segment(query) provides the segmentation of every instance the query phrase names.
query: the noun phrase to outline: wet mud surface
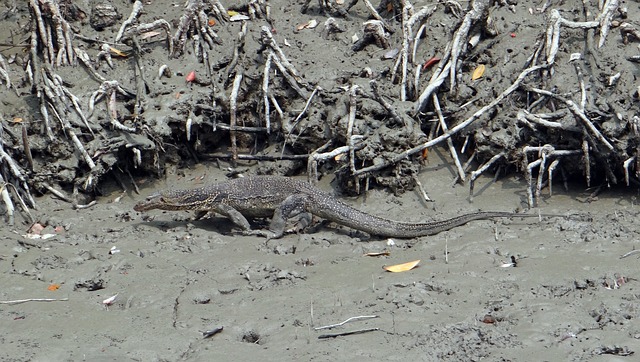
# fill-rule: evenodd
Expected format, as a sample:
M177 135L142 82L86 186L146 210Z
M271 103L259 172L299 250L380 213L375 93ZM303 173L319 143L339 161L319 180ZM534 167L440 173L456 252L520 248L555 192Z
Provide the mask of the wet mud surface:
M65 301L2 305L0 311L3 321L3 360L89 359L106 360L195 360L217 358L283 360L344 360L350 357L380 360L501 360L524 360L533 355L539 360L604 360L603 354L625 355L636 351L639 344L638 315L637 254L621 259L622 255L638 247L636 220L639 211L626 194L609 194L589 204L580 201L581 195L558 193L540 210L547 213L579 213L590 218L571 220L552 218L528 220L478 221L435 236L407 240L395 239L395 245L332 224L318 225L302 234L292 234L265 244L264 238L239 236L227 220L216 218L193 221L192 213L151 211L146 217L130 210L138 197L126 196L116 203L119 190L101 199L98 207L70 212L63 202L47 199L40 200L51 228L60 225L66 228L48 240L29 240L3 227L1 249L3 300L34 298L69 298ZM510 179L497 183L482 179L484 189L470 205L465 199L466 189L439 186L452 177L446 168L432 171L435 178L426 182L437 200L426 207L412 191L399 197L372 190L365 199L349 199L354 206L392 219L420 221L448 217L480 208L506 210L522 203L522 180ZM203 167L167 176L166 184L199 184L204 181L225 179L219 170ZM404 273L386 273L381 266L421 259L420 267ZM356 321L331 330L312 329L364 315L377 315L376 319ZM378 331L319 340L320 335L373 328ZM202 332L224 326L223 331L204 340ZM367 257L362 254L389 250L390 256ZM117 293L117 298L107 309L102 302ZM61 286L53 292L47 289L53 283ZM505 267L515 257L517 267ZM322 181L320 187L330 190L332 186Z
M565 173L580 176L566 189L556 180L552 197L544 186L531 212L580 216L476 221L435 236L388 241L318 220L309 229L266 243L263 238L244 236L225 218L216 217L194 220L193 213L154 211L142 214L131 210L134 204L156 190L171 187L187 188L225 179L231 168L230 132L213 126L229 124L231 87L237 73L227 71L242 24L233 21L211 25L223 42L208 51L211 66L221 65L210 77L190 37L181 56L170 58L165 42L152 37L144 42L141 62L147 90L141 104L118 92L116 103L121 129L111 121L107 101L100 103L89 119L95 138L79 123L73 124L96 167L90 170L58 121L54 121L55 141L46 140L39 101L25 75L28 48L2 47L14 88L2 89L3 147L26 172L39 209L31 211L46 240L25 237L32 223L18 213L15 225L0 226L0 359L8 361L87 360L149 361L200 360L441 360L448 361L505 360L632 360L640 348L638 262L637 192L632 188L606 188L615 179L622 185L622 161L634 155L635 65L625 60L638 52L633 42L625 44L619 31L613 29L595 60L576 68L570 54L584 51L584 30L564 31L549 89L574 100L580 100L579 69L591 85L586 112L615 150L608 153L602 139L573 131L580 122L568 112L551 119L561 123L560 131L544 123L515 123L521 105L528 103L524 91L513 95L454 139L459 150L467 135L480 162L507 150L503 169L513 171L493 182L491 173L476 180L471 202L468 186L452 185L457 172L445 147L430 148L426 159L405 159L371 177L375 188L356 198L348 178L349 162L335 158L319 163L320 188L337 193L355 207L393 220L418 221L441 219L479 210L513 211L527 208L530 198L520 152L523 147L551 144L560 149L582 151L586 142L591 162L580 154L560 161ZM358 95L357 120L351 135L366 135L366 142L357 150L358 168L384 164L408 149L426 142L437 117L430 104L424 115L413 117L419 90L407 88L409 101L400 101L400 84L387 81L395 61L387 53L402 46L402 32L396 21L388 50L372 44L353 52L352 37L370 16L363 1L350 8L348 19L335 17L345 32L325 34L326 16L312 0L305 15L300 11L305 2L270 1L271 23L261 19L248 22L244 56L238 61L245 76L238 97L238 126L265 128L260 90L265 57L258 54L262 27L267 25L297 71L306 96L321 87L304 116L297 120L308 101L274 71L270 85L284 116L271 108L274 132L238 133L237 152L267 157L260 161L241 160L234 172L304 174L307 165L299 159L271 162L280 155L308 154L332 139L330 150L347 143L352 84L366 92ZM450 128L496 98L515 81L544 32L553 5L541 14L542 4L530 1L508 2L490 9L500 31L466 56L455 92L442 89L442 108ZM459 19L441 5L428 23L414 66L442 54ZM132 57L114 58L114 68L97 59L101 44L78 42L94 61L96 72L134 91L137 87ZM21 1L4 1L0 13L6 41L15 44L28 42L29 10ZM99 32L90 26L92 1L76 2L88 17L71 23L85 38L113 39L131 10L130 1L114 1L117 21ZM79 99L84 110L101 83L81 67L61 66L55 70ZM184 10L182 1L145 1L141 21L148 22L163 18L175 26ZM44 184L70 193L74 184L80 191L78 203L98 202L92 208L78 209L48 193ZM401 118L396 120L376 101L370 81L374 78ZM567 2L557 5L566 19L582 21L582 5ZM381 267L421 259L419 267L403 273L386 273ZM33 161L24 156L20 135L24 124L30 138ZM593 164L592 184L602 191L596 198L586 185L584 164ZM358 316L377 316L331 329L314 329ZM414 173L434 202L425 202L413 187ZM546 100L538 111L551 113L563 103ZM488 68L479 80L469 80L480 63ZM313 18L321 24L312 29L295 29ZM157 77L161 65L167 65L172 77ZM638 3L623 4L630 14L638 14ZM426 84L434 68L425 67L421 87ZM384 251L390 254L374 258L363 254ZM350 331L363 333L331 337L326 335ZM202 333L222 327L220 332L205 338ZM288 138L286 152L282 153L283 133ZM609 87L609 76L623 74ZM198 81L185 80L194 70ZM416 10L432 3L414 3ZM253 227L267 227L259 219Z

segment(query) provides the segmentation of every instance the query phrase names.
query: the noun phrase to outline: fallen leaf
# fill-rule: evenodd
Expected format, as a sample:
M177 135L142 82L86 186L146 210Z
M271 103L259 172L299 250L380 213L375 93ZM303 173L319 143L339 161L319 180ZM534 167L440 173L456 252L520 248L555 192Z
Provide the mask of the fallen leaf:
M158 31L151 31L144 33L140 35L140 39L145 39L162 34L162 32Z
M241 14L240 13L236 11L230 10L227 11L227 12L230 17L237 15Z
M214 26L216 23L215 19L212 18L208 20L208 25L210 26Z
M44 240L57 236L54 234L45 234L39 235L41 234L34 234L29 233L21 235L25 238L35 240L41 239Z
M428 161L428 158L429 152L428 148L425 148L422 152L422 159Z
M387 271L396 273L397 272L401 272L408 271L416 267L420 262L420 260L416 260L414 261L390 266L386 266L382 268Z
M119 294L116 294L102 301L102 303L107 306L108 306L112 305L115 301L118 295Z
M373 257L382 256L389 256L390 254L390 252L388 251L383 251L381 252L369 252L364 254L364 256L369 256Z
M19 117L14 117L16 118L13 118L12 122L15 123L19 123L23 121L23 118Z
M39 223L34 223L28 231L28 233L33 234L35 234L39 235L44 230L45 226Z
M59 289L60 288L60 284L53 284L49 285L47 289L50 291L55 291Z
M123 57L127 57L128 54L119 50L119 49L113 47L109 47L110 52L111 52L116 55L119 56Z
M187 82L191 82L195 81L196 77L196 73L195 71L191 71L185 78Z
M494 317L488 314L487 314L480 320L484 323L489 324L494 324L498 321Z
M318 23L316 20L313 19L309 21L308 22L297 25L296 30L299 31L305 29L312 29L316 27L317 27Z
M439 62L441 59L438 57L433 57L431 58L425 62L422 68L422 71L424 71L428 69Z
M383 54L382 58L385 59L391 59L395 58L399 51L397 48L393 48L395 49L392 49Z
M476 80L482 77L486 69L486 66L483 64L481 64L473 71L472 76L472 80Z
M250 17L246 15L237 13L239 14L232 15L229 20L232 22L247 20L250 20Z

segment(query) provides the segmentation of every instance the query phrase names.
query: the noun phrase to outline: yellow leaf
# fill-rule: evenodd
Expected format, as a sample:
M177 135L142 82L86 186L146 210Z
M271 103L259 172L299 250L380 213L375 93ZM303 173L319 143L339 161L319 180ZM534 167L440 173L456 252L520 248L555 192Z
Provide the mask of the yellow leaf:
M483 64L481 64L473 71L472 76L472 80L476 80L482 77L486 69L485 65Z
M383 267L386 271L393 272L402 272L410 270L416 267L420 262L420 260L415 260L417 261L408 262L406 263Z
M126 57L127 55L127 54L113 47L109 47L110 51L114 54L122 57Z
M232 16L239 15L239 12L231 10L228 10L227 12L229 16Z

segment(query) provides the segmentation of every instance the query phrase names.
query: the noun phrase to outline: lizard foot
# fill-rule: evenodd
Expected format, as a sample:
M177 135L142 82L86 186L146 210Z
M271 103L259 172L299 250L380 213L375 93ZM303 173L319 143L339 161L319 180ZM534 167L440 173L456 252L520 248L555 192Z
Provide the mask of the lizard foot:
M262 230L247 230L242 232L242 234L246 236L254 235L258 236L262 236L267 238L267 241L271 239L278 238L282 236L283 235L277 235L277 234L270 231Z

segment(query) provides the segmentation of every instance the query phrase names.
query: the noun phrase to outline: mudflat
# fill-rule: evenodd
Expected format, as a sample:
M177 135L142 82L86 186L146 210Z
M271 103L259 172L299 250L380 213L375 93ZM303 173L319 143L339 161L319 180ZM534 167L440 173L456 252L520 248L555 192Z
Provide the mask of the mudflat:
M223 79L242 23L209 21L223 42L208 49L212 66L222 64L212 84L189 35L184 56L169 56L161 27L145 34L139 59L147 87L138 125L134 123L132 100L120 92L114 98L124 129L109 122L105 93L90 121L99 137L91 138L81 124L74 126L96 164L95 179L99 189L81 195L98 202L93 207L77 209L40 188L33 214L40 231L17 214L14 227L0 220L0 361L198 361L202 360L329 361L358 360L494 361L627 360L640 350L638 263L637 191L632 187L612 188L594 171L593 184L605 190L595 197L582 178L564 188L557 176L551 194L544 187L532 213L579 215L573 218L479 220L434 236L405 239L378 238L317 219L309 229L267 242L262 237L242 236L228 219L212 216L195 221L192 212L133 212L133 205L159 189L195 187L224 180L231 164L216 158L230 144L227 130L212 131L211 118L227 114L234 77ZM382 94L404 118L416 103L399 100L398 84L387 79L403 40L397 22L387 50L372 43L354 51L352 35L359 34L371 14L362 0L349 10L350 18L336 18L345 32L325 32L328 17L316 3L295 2L270 0L271 32L301 76L319 90L306 115L295 122L306 103L274 69L270 85L284 109L284 117L272 109L274 124L290 122L301 137L290 151L311 152L324 143L326 125L344 145L348 97L343 88L359 84L357 134L368 132L369 147L357 151L369 164L389 158L425 140L418 127L410 135L401 123L387 127L390 116L372 99L371 80L376 77ZM404 159L399 177L392 173L379 174L378 187L355 199L337 194L330 160L320 168L320 188L369 213L404 222L439 220L474 211L514 211L528 208L527 183L516 170L494 182L490 173L476 181L471 202L468 185L452 185L457 172L446 148L430 148L423 167ZM490 102L514 82L545 30L552 10L560 9L565 19L584 20L581 2L565 2L551 8L533 1L507 1L490 12L500 28L497 36L486 38L464 63L457 93L442 105L450 127ZM34 156L33 173L66 190L88 176L87 165L58 123L56 143L49 140L42 126L41 106L26 76L28 36L16 37L31 20L29 2L3 1L0 19L2 39L23 46L1 47L15 88L2 88L1 106L4 148L19 156L21 123L26 125ZM629 120L634 114L635 64L625 58L636 56L637 47L617 31L611 31L598 55L600 69L578 68L603 83L620 72L605 91L588 97L605 111ZM239 99L239 123L251 128L264 110L252 103L264 65L256 60L264 19L247 23L246 56L237 68L245 71ZM497 150L529 140L516 139L514 105L528 103L523 91L504 101L492 115L497 123L472 131L485 162ZM458 22L453 1L432 14L417 54L426 85ZM553 76L559 94L581 97L572 53L581 51L585 30L563 28ZM92 42L80 42L91 55L97 73L119 80L128 90L137 89L132 58L113 55L113 67L97 56L101 48ZM54 69L80 99L83 110L101 85L81 66L61 66ZM100 32L90 26L90 19L73 21L74 32L90 38L113 39L132 8L130 0L111 1L121 16ZM163 18L175 26L184 12L183 1L145 1L140 23ZM299 173L306 167L298 162L241 160L235 170L250 174ZM635 144L632 125L612 122L597 126L616 147ZM144 162L129 170L139 190L110 176L124 158L133 159L130 147L137 147ZM394 195L387 190L405 186L412 169L433 201L426 202L417 190ZM582 132L573 139L532 127L542 144L551 139L580 145ZM382 267L420 260L418 267L401 273L388 273ZM282 138L273 137L266 147L268 156L281 155ZM254 141L239 140L241 153L249 153ZM563 159L562 164L576 173L580 162ZM470 80L479 65L487 66L480 79ZM637 15L638 3L629 3L625 11ZM93 3L76 2L88 15ZM253 228L264 228L268 223L256 219ZM13 156L26 170L27 158ZM596 137L593 150L606 144ZM415 10L431 4L415 1ZM560 125L569 133L576 124ZM459 150L465 137L454 140ZM193 129L186 127L192 111Z
M65 301L2 304L3 360L200 360L204 359L345 360L349 358L441 360L522 360L534 355L540 360L595 359L606 353L630 353L638 348L636 277L637 255L619 258L638 247L635 219L639 210L627 194L609 193L587 204L587 196L558 190L540 209L548 213L578 213L586 217L580 220L568 219L477 221L434 236L411 239L378 239L332 224L317 224L302 234L291 234L265 244L264 238L241 236L229 220L215 217L194 221L192 213L152 211L144 215L134 212L131 207L143 196L124 195L113 186L113 192L99 200L98 206L84 210L69 210L67 203L48 198L38 200L52 238L32 241L5 227L1 230L2 299L53 298ZM423 182L435 201L426 205L417 192L395 196L382 191L371 191L363 198L345 200L363 210L393 219L419 221L444 218L475 210L513 210L523 203L523 182L512 176L494 184L489 178L478 181L482 189L469 204L465 187L448 187L451 175L447 168L431 171ZM202 165L194 169L170 172L165 180L149 183L142 193L175 185L194 186L225 179L222 171ZM381 267L421 259L418 268L402 273L387 273ZM330 330L314 330L358 316L378 316L374 319L358 320ZM374 328L378 331L323 339L318 336ZM318 186L331 192L330 177L325 177ZM205 339L202 333L223 326L220 333ZM387 250L388 256L370 257L363 254ZM115 301L107 307L102 301L116 295ZM61 231L50 230L55 225L63 227Z

